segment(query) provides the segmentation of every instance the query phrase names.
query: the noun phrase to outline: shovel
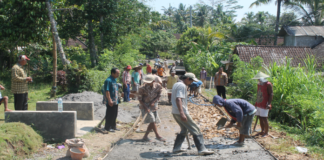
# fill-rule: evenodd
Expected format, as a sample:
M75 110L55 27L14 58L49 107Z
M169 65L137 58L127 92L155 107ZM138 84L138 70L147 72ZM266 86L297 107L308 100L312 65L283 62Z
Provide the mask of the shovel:
M225 117L222 118L217 122L216 127L217 125L217 130L223 129L224 127L224 126L228 120L226 119L228 118L223 118Z

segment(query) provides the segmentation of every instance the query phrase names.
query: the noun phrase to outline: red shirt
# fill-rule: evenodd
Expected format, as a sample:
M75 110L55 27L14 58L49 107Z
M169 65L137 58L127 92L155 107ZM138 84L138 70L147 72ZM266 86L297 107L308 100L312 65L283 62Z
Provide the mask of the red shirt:
M269 82L267 82L262 85L258 84L257 97L256 103L255 106L258 107L265 109L267 108L267 104L269 100L268 88L269 87L267 86L272 84Z
M152 69L150 65L147 65L146 71L148 72L146 73L152 73Z

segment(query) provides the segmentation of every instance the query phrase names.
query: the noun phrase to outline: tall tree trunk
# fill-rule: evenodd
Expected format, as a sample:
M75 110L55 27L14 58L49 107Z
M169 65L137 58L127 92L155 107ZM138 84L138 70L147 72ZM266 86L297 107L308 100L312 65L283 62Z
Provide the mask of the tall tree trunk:
M100 34L101 48L102 51L104 49L103 40L103 31L101 31ZM102 29L103 23L103 16L101 16L100 19L100 25Z
M55 42L55 38L53 34L53 80L52 93L51 97L56 97L57 85L57 46Z
M93 32L92 20L90 18L88 21L88 32L89 44L89 48L91 61L92 67L95 67L96 65L97 56L96 52L94 39Z
M274 41L274 45L277 45L277 38L279 27L280 14L281 10L281 4L282 0L278 0L277 9L277 16L276 20L275 33L274 37L275 37Z
M48 15L50 19L51 29L52 33L54 36L57 46L58 52L59 50L61 60L63 65L69 65L70 63L66 58L61 41L60 37L59 37L56 25L55 18L54 20L52 9L50 4L50 0L46 0L46 6L48 10Z

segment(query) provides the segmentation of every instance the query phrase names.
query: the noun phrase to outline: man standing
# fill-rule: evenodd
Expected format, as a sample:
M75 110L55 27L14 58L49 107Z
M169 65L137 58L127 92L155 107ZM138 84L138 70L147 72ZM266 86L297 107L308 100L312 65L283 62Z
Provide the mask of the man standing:
M226 86L228 82L228 78L226 73L222 71L224 70L222 69L224 68L220 67L218 72L216 73L214 78L214 82L218 95L224 97L222 98L226 99L226 90L225 86Z
M18 58L18 63L16 64L12 67L11 82L11 91L14 95L14 102L15 110L28 110L28 82L32 82L32 78L30 77L28 77L23 68L23 66L27 64L27 60L31 60L25 55L20 55Z
M152 141L148 138L148 134L149 134L152 129L156 135L156 139L161 141L165 141L165 139L159 135L158 131L157 130L156 123L160 123L160 120L157 112L158 106L158 101L161 95L162 91L162 87L159 83L155 83L154 81L155 77L154 75L147 75L143 81L145 85L139 88L138 98L142 115L144 117L145 114L147 114L146 119L145 117L144 124L149 123L148 127L142 141L146 141L150 142Z
M173 71L176 72L176 67L175 63L172 63L172 65L170 69L170 75Z
M104 83L104 87L106 99L106 108L107 106L106 113L106 117L105 130L111 132L119 131L120 130L116 128L116 121L118 113L118 85L116 80L119 76L120 75L120 71L116 68L112 68L111 71L111 75L106 79Z
M168 77L166 83L167 83L166 87L167 85L166 89L167 87L168 97L169 103L171 103L171 98L172 88L175 83L178 82L178 77L179 76L175 75L175 71L172 71L171 74L172 75Z
M204 88L206 88L206 81L207 73L204 67L203 67L200 73L200 79L203 83Z
M225 128L229 128L233 127L233 124L237 122L237 124L235 127L239 129L240 134L239 139L239 141L234 143L234 145L240 146L244 146L244 142L245 136L249 136L252 123L253 119L254 116L257 111L253 105L246 101L242 99L235 99L225 100L219 96L218 95L213 97L213 103L220 107L224 107L226 111L232 118L231 123L226 126L225 127Z
M205 146L203 136L199 128L199 127L193 120L189 114L187 104L188 99L187 92L187 86L188 86L194 81L198 81L193 73L187 73L183 76L179 78L181 81L174 84L172 90L172 96L171 100L172 104L172 113L175 120L179 125L181 129L180 134L177 135L174 145L173 149L173 153L177 153L185 151L181 149L181 146L185 138L188 133L188 130L193 136L194 142L198 150L198 154L201 155L207 155L215 153L212 151L208 151Z
M8 96L6 96L2 97L1 91L0 92L0 106L3 102L4 104L4 110L5 112L10 111L12 110L8 109ZM5 89L1 84L0 86L0 90L1 90L5 90Z
M269 128L268 117L269 110L272 108L271 104L273 97L273 85L265 79L271 76L269 76L265 74L260 71L253 79L257 79L259 80L257 92L257 99L255 105L257 107L257 111L256 114L260 120L261 130L261 132L256 135L260 135L263 137L267 137Z
M140 75L139 70L140 72L140 68L141 67L137 66L132 69L135 71L131 74L132 80L131 82L132 86L132 91L135 91L137 94L140 84Z
M165 73L166 75L166 73L161 65L159 65L158 68L157 72L159 77L163 78L163 73Z
M130 97L130 89L131 77L130 73L129 73L132 68L129 64L125 69L125 71L124 71L122 76L123 80L123 86L124 98L124 102L129 102L130 100L129 95Z

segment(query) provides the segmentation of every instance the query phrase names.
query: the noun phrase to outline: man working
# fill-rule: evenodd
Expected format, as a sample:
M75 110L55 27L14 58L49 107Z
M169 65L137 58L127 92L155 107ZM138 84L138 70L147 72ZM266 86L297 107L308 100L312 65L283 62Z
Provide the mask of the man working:
M8 97L6 96L2 97L1 91L0 92L0 106L3 102L4 104L4 111L7 112L5 111L10 111L12 110L8 109ZM0 90L4 90L6 89L1 85L0 86Z
M191 94L193 93L195 97L197 97L199 92L200 89L201 91L201 85L203 84L202 81L199 80L198 82L193 82L190 86L189 84L190 92L189 96L193 95Z
M214 82L217 92L218 95L224 97L222 98L226 99L226 90L225 86L226 86L228 82L228 78L226 73L222 71L224 70L222 69L224 68L220 67L218 72L216 73L214 78Z
M200 155L207 155L215 153L212 151L208 151L205 146L203 136L199 128L199 127L193 120L189 114L187 105L188 99L186 86L190 85L193 81L198 81L193 73L187 73L183 76L179 78L181 81L174 84L172 90L172 96L171 100L172 104L172 113L175 120L179 125L181 129L180 133L177 136L174 145L173 149L173 153L177 153L185 151L181 149L181 146L185 138L188 133L188 130L193 136L194 142L197 148L199 156Z
M260 72L252 79L257 79L259 80L257 92L257 99L255 105L257 108L256 116L260 119L261 131L260 133L256 134L256 136L260 135L263 137L267 137L269 128L268 117L269 110L272 108L271 104L273 97L273 85L265 79L271 76L269 76L261 72Z
M145 85L139 88L138 99L140 104L140 108L142 113L143 118L145 114L147 114L146 119L145 117L144 124L149 123L148 127L145 134L143 138L143 141L151 142L151 141L148 137L148 135L152 129L156 135L156 139L161 141L165 141L165 139L159 135L157 130L156 123L160 123L160 120L157 112L158 106L158 101L161 95L162 91L162 87L159 83L155 83L154 81L155 77L154 75L147 75L143 81Z
M178 76L174 74L177 72L173 71L171 73L171 76L168 77L166 83L167 83L166 87L167 85L166 89L167 87L168 97L169 103L171 103L171 98L172 88L175 83L178 82Z
M107 106L106 113L106 117L105 130L111 132L120 131L120 130L116 128L116 121L118 113L118 86L117 81L116 81L120 74L120 71L116 68L112 68L111 71L111 75L106 79L104 83L104 87L106 99L106 108Z
M204 88L206 88L206 81L207 73L204 67L203 67L200 73L200 79L203 83Z
M225 100L219 96L218 95L213 97L213 103L220 107L224 107L226 111L232 118L231 123L226 126L225 127L225 128L229 128L233 127L233 124L237 122L236 128L238 128L240 133L239 139L238 142L235 142L234 145L241 146L243 146L245 137L250 135L250 130L254 115L255 115L256 111L257 111L253 105L246 101L242 99L235 99Z
M130 73L129 73L132 68L129 64L125 69L125 71L124 71L122 76L123 82L123 86L124 98L124 102L129 102L130 100L129 95L130 97L130 89L131 77Z
M14 102L15 110L28 110L28 82L32 82L32 78L30 77L28 77L23 68L23 66L27 64L27 60L31 60L25 55L20 55L18 58L18 63L16 64L12 67L11 80L11 91L14 95Z

